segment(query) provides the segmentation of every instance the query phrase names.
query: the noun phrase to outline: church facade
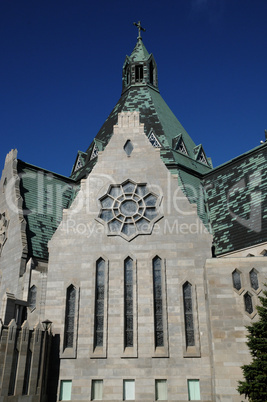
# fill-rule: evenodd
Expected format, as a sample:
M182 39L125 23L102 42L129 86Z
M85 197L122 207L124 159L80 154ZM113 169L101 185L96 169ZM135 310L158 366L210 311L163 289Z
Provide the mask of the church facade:
M143 43L139 30L137 43L131 55L126 57L123 67L123 87L121 97L87 150L78 154L70 177L64 177L19 160L15 149L7 155L0 185L0 260L1 288L0 401L70 400L75 401L101 400L112 401L133 400L147 402L158 400L173 401L242 401L235 388L242 375L240 367L251 360L246 343L246 326L257 319L258 296L263 289L267 271L267 209L266 200L267 178L266 168L267 142L214 169L201 144L196 145L165 103L158 90L157 66L153 55L148 53ZM52 328L43 332L41 324L51 322ZM43 343L37 344L39 331Z

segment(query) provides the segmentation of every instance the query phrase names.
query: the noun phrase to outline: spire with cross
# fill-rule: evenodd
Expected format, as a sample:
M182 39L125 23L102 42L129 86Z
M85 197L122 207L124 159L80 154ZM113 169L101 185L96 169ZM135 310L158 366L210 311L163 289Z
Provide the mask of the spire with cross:
M146 31L145 28L144 29L141 25L141 23L139 20L138 23L134 23L136 22L132 23L138 28L138 35L137 39L142 39L141 35L141 31L145 31L144 32Z

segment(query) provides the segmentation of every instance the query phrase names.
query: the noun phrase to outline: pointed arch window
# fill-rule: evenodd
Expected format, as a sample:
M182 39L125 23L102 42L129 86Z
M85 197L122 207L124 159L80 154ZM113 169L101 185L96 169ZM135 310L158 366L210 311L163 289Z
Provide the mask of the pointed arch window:
M71 348L73 347L74 337L74 331L75 313L76 295L76 291L75 286L71 285L67 288L66 297L65 322L64 341L64 349L67 348Z
M104 320L104 308L105 286L105 261L101 258L97 261L96 268L96 273L95 308L95 315L94 338L94 348L99 347L103 347Z
M162 261L158 256L153 259L153 283L154 305L154 324L155 344L155 348L164 346L163 318L163 310L162 287L162 269L161 265Z
M193 312L192 291L192 285L188 282L186 282L183 286L183 295L184 309L185 331L186 343L186 347L193 346L195 346L194 322L193 316Z
M124 347L133 347L133 338L134 340L133 332L134 328L133 327L133 274L133 261L129 256L124 262Z

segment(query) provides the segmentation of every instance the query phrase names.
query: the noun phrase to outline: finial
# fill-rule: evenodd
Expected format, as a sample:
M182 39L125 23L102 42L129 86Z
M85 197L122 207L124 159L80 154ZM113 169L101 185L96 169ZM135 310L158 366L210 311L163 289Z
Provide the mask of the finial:
M135 25L138 29L138 35L137 39L142 39L141 35L141 31L145 31L144 32L146 31L145 28L141 27L141 23L139 20L138 23L135 23L134 21L133 25Z

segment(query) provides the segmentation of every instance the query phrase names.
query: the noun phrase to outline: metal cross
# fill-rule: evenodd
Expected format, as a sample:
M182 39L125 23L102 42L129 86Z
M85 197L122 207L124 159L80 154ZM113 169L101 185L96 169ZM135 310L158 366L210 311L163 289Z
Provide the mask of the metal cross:
M134 23L136 22L132 23L138 28L138 35L137 39L142 39L141 35L141 31L145 31L143 32L147 31L142 27L141 28L141 23L139 20L138 23Z

